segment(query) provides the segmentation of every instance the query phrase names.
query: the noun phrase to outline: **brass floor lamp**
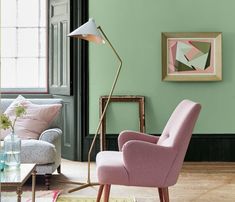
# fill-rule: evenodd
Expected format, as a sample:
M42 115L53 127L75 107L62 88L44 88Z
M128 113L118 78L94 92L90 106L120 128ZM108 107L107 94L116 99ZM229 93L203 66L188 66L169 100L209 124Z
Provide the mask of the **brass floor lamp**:
M68 191L70 193L90 186L99 185L99 183L91 182L90 175L91 153L95 143L97 136L98 136L101 125L103 119L110 101L110 99L112 95L116 85L120 72L122 65L122 61L116 50L115 50L113 46L100 26L97 27L94 20L93 19L89 19L89 21L79 27L68 35L70 37L74 37L90 41L97 43L103 43L107 42L116 56L120 63L115 76L105 107L103 112L99 120L99 122L94 136L88 153L88 165L87 182L83 183L77 182L71 182L72 184L76 184L81 185Z

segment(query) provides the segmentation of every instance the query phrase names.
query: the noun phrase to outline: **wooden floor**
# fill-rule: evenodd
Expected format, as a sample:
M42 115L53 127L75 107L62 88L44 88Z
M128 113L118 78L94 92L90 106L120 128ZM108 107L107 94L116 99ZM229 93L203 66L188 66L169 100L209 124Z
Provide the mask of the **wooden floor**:
M176 185L169 188L170 198L170 202L186 202L190 201L199 202L235 202L235 163L209 163L205 162L201 163L184 163L182 171ZM87 164L85 163L63 160L62 165L62 175L55 174L51 179L52 183L51 189L61 189L63 195L68 195L67 191L72 188L76 187L76 185L62 183L59 181L76 181L85 182L87 174ZM111 196L126 196L135 197L138 202L157 202L159 201L157 189L153 188L130 187L122 186L112 186L111 191ZM90 187L85 189L71 193L70 195L91 196L96 196L99 187ZM93 162L91 176L93 182L96 182L95 165ZM37 189L42 189L42 183L39 179L37 186Z

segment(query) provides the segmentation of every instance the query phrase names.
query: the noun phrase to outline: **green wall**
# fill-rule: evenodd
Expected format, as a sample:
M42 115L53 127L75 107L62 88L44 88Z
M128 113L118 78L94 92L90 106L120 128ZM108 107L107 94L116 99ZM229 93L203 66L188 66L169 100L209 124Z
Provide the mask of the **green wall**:
M89 16L96 20L97 25L101 25L104 30L124 61L122 70L114 94L119 95L141 95L146 96L146 132L155 134L161 132L172 111L181 100L187 98L202 103L202 110L194 132L198 134L231 133L235 133L235 27L234 23L235 15L235 0L229 0L224 1L206 0L124 0L89 0ZM161 81L161 32L222 32L222 60L223 80L219 82L165 82ZM89 106L90 116L89 129L90 133L94 133L98 122L99 112L99 96L108 94L111 86L118 63L109 46L103 45L98 45L90 43L89 49L90 55L89 63L90 85L90 101ZM138 116L136 104L112 104L109 108L107 116L108 120L107 125L109 133L117 133L124 129L138 129Z

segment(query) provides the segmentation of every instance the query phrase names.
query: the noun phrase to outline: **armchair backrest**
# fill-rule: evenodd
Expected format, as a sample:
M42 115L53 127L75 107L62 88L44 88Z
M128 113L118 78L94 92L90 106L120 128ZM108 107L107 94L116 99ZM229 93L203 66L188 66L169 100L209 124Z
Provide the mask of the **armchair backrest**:
M172 114L165 127L157 143L157 145L159 145L173 148L176 153L176 157L170 170L169 171L166 181L167 184L174 184L177 180L180 171L182 166L187 149L192 135L192 132L199 114L201 107L201 105L197 103L193 102L189 100L183 100L176 108Z

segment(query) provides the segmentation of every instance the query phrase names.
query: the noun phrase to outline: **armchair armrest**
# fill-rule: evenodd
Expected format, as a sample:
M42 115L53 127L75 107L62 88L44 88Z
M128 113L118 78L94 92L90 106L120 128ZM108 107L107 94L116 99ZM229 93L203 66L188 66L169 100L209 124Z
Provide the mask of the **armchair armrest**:
M131 140L140 140L142 141L156 144L159 138L160 137L149 135L145 133L138 132L129 130L124 130L126 131L122 131L118 137L118 143L119 151L122 151L123 145L127 142Z
M156 179L160 185L164 185L164 183L167 177L173 163L176 157L177 151L172 147L166 147L151 143L137 140L132 140L123 145L123 158L125 167L128 171L128 173L132 173L132 178L130 175L130 179L136 179L143 182L147 181L147 180L156 182ZM146 176L151 176L148 180Z
M54 145L58 144L58 141L60 144L60 138L61 140L62 133L61 129L57 128L55 128L46 130L44 132L43 131L39 138L39 140L42 140L53 144Z

